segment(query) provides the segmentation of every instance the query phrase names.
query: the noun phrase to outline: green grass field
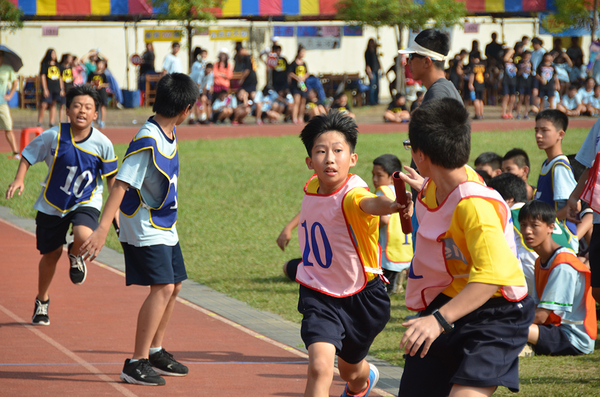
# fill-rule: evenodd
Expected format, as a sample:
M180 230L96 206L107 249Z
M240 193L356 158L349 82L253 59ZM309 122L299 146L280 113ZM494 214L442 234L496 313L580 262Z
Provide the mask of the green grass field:
M297 237L293 236L287 251L281 252L275 242L282 228L299 210L305 182L311 175L304 162L306 152L298 137L256 138L180 142L179 214L178 231L190 278L260 309L276 313L292 321L299 322L300 317L296 310L298 286L286 280L282 272L282 262L300 255ZM600 396L600 352L577 358L536 357L521 359L522 396ZM532 131L473 133L470 165L481 152L492 151L502 154L514 147L524 148L531 157L532 169L530 182L535 184L545 153L537 149ZM370 176L373 158L385 153L394 153L407 165L411 154L404 150L401 143L408 134L368 134L360 136L356 150L359 156L358 165L352 170L372 185ZM386 329L375 342L370 353L398 365L404 365L398 345L404 329L401 325L405 316L409 314L402 297L394 296L392 300L392 317ZM39 193L39 184L47 173L46 166L37 164L28 171L25 194L12 200L0 199L0 205L8 206L19 216L34 218L32 206ZM564 154L576 153L588 131L581 129L568 130L563 146ZM6 188L15 176L17 162L2 156L0 160L0 185ZM112 232L107 246L120 250L116 237ZM126 145L118 145L114 148L121 159L126 149ZM499 389L496 395L512 394L506 389Z

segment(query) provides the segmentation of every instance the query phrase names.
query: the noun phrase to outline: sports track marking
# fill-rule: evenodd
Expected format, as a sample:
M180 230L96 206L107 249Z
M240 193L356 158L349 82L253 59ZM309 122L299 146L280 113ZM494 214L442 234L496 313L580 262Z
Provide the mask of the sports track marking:
M73 362L43 362L35 361L18 363L0 363L0 368L5 368L13 367L17 368L32 367L41 370L60 367L81 366L102 382L110 385L121 395L131 397L138 395L126 387L132 385L126 385L105 374L98 366L105 366L110 365L120 368L121 362L89 362L54 338L41 331L46 327L34 326L0 303L0 311L10 318L17 324L29 331L44 343L53 347ZM257 362L249 361L224 361L194 362L182 360L186 365L206 367L229 365L234 366L248 366L252 367L270 365L278 365L286 364L306 366L308 357L305 353L267 337L181 298L177 298L178 302L192 309L221 322L226 325L243 332L256 339L260 340L299 357L299 360L288 359L284 361L274 361L270 360ZM94 260L93 264L123 278L124 272ZM12 224L4 219L0 219L1 224L25 233L31 237L35 237L34 233ZM391 395L377 388L373 390L374 395L387 396ZM336 368L336 374L340 375Z

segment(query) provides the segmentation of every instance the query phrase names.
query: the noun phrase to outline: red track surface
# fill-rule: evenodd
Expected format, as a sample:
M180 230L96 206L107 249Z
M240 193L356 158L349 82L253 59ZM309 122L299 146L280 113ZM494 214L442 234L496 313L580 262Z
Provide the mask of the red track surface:
M301 125L286 124L266 125L247 124L232 126L182 126L178 128L178 136L179 140L217 139L272 136L298 135L302 129ZM495 120L473 121L472 126L472 132L491 131L507 131L523 129L533 129L536 123L532 120ZM376 123L370 124L359 124L359 133L387 133L408 132L408 124ZM102 130L114 143L129 143L140 126L136 127L106 128ZM578 119L570 119L569 128L591 128L596 119L587 117ZM11 152L6 140L0 137L0 152ZM15 131L17 142L20 138L20 131Z
M51 326L31 326L30 322L36 293L38 253L35 248L35 236L0 220L0 255L3 259L0 274L0 338L2 349L0 364L0 396L30 396L37 395L60 396L68 395L91 396L302 396L306 378L307 360L304 354L271 341L187 302L177 302L164 346L191 369L189 375L183 378L166 377L167 385L162 387L135 386L121 383L119 377L124 359L131 356L137 312L147 293L145 287L125 287L123 275L117 271L96 263L88 264L89 277L82 286L75 286L69 282L66 252L60 260L50 293L51 303L49 310ZM338 397L344 388L341 379L335 379L331 394Z

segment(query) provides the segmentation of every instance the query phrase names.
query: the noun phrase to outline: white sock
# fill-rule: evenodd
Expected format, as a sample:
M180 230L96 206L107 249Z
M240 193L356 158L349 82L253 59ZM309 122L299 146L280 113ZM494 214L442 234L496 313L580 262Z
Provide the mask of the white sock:
M151 347L149 350L149 354L151 355L160 351L161 349L162 351L162 347L158 347L154 348Z
M129 362L132 363L139 361L138 359L130 359Z

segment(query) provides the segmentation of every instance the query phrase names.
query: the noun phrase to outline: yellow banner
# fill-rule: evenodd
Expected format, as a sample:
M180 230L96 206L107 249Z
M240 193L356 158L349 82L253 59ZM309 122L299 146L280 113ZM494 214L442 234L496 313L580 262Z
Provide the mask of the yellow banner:
M244 41L249 40L249 28L209 28L209 34L210 40L225 40Z
M182 38L182 32L178 30L168 29L144 29L144 39L146 43L150 42L161 41L169 41L171 42L176 41L180 41Z

